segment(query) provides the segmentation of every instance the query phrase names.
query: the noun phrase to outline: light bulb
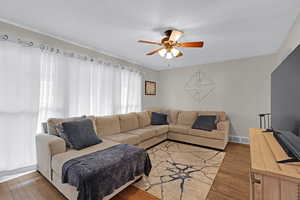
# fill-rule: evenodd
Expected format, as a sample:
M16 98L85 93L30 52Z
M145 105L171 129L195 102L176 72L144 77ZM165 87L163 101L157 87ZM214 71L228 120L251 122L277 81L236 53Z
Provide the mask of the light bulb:
M178 50L174 48L172 48L171 51L174 57L175 57L179 54L179 50Z
M167 52L167 50L165 49L161 49L159 52L159 54L161 57L165 57L165 56Z
M173 57L171 52L168 52L166 55L166 59L172 59Z

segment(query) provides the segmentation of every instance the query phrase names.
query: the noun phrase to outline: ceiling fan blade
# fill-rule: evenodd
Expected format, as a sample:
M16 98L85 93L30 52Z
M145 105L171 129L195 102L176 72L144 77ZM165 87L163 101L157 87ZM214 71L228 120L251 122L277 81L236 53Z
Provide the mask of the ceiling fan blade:
M181 52L180 51L176 57L178 57L176 58L183 56L183 53Z
M147 55L152 55L159 52L161 50L165 48L163 47L158 49L157 49L146 54Z
M202 48L204 46L204 42L202 41L198 42L191 42L177 43L177 45L175 46L182 47L191 47Z
M138 40L138 42L143 43L150 44L161 45L161 43L157 42L146 41L142 40Z
M172 32L169 38L169 40L175 42L179 40L180 38L181 36L182 38L183 32L178 31L176 30L172 30Z

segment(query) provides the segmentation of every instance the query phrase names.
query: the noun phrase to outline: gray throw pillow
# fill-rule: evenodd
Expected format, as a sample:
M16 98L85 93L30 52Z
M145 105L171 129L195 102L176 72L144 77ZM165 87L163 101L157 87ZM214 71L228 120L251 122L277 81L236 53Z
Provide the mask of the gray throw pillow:
M48 131L48 127L47 122L42 122L44 123L41 123L43 133L46 133L47 135Z
M60 123L55 126L56 131L59 135L59 137L60 137L65 141L67 148L69 148L73 149L73 147L71 143L69 142L68 137L65 136L64 131L62 124L63 123Z
M62 124L63 122L76 121L82 120L87 118L84 116L80 116L82 117L76 117L61 119L56 119L60 121L61 122L56 123L54 126L55 131L58 133L58 136L65 140L66 144L67 147L73 149L73 147L69 140L68 141L68 137L64 134L64 130Z
M59 132L57 131L57 127L59 124L64 122L78 120L83 119L86 117L84 116L79 116L81 117L76 117L60 118L50 118L47 120L47 124L48 134L52 135L59 136Z
M196 129L208 131L216 130L217 128L217 116L215 115L201 115L199 116L198 116L194 123L192 127L192 129Z
M65 140L67 144L69 144L71 148L78 150L80 150L87 147L101 143L102 141L96 134L94 128L92 120L88 119L81 119L83 120L78 120L65 122L61 123L62 130L62 136Z
M168 123L167 119L168 115L164 113L152 112L151 119L151 125L168 125Z

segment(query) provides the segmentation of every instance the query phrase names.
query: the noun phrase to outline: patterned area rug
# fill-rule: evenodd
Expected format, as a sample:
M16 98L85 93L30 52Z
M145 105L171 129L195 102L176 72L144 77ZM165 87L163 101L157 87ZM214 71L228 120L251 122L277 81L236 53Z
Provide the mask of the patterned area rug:
M153 168L149 177L145 177L140 181L133 185L163 200L205 200L212 185L215 177L226 153L190 145L166 141L148 150L149 155L151 159Z

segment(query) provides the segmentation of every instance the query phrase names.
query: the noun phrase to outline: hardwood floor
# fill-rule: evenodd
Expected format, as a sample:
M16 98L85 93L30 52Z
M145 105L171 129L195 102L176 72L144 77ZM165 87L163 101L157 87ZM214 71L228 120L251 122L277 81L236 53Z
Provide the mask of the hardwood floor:
M207 200L249 200L249 180L248 173L250 166L250 154L248 145L229 143L226 149L226 156L209 193ZM39 173L35 172L0 184L0 200L65 200L65 198L45 179ZM157 198L147 193L132 186L130 186L112 199L114 200L157 200Z
M230 143L226 149L226 154L224 160L211 189L208 196L207 200L249 200L250 198L249 172L250 166L250 150L249 145L246 145Z

